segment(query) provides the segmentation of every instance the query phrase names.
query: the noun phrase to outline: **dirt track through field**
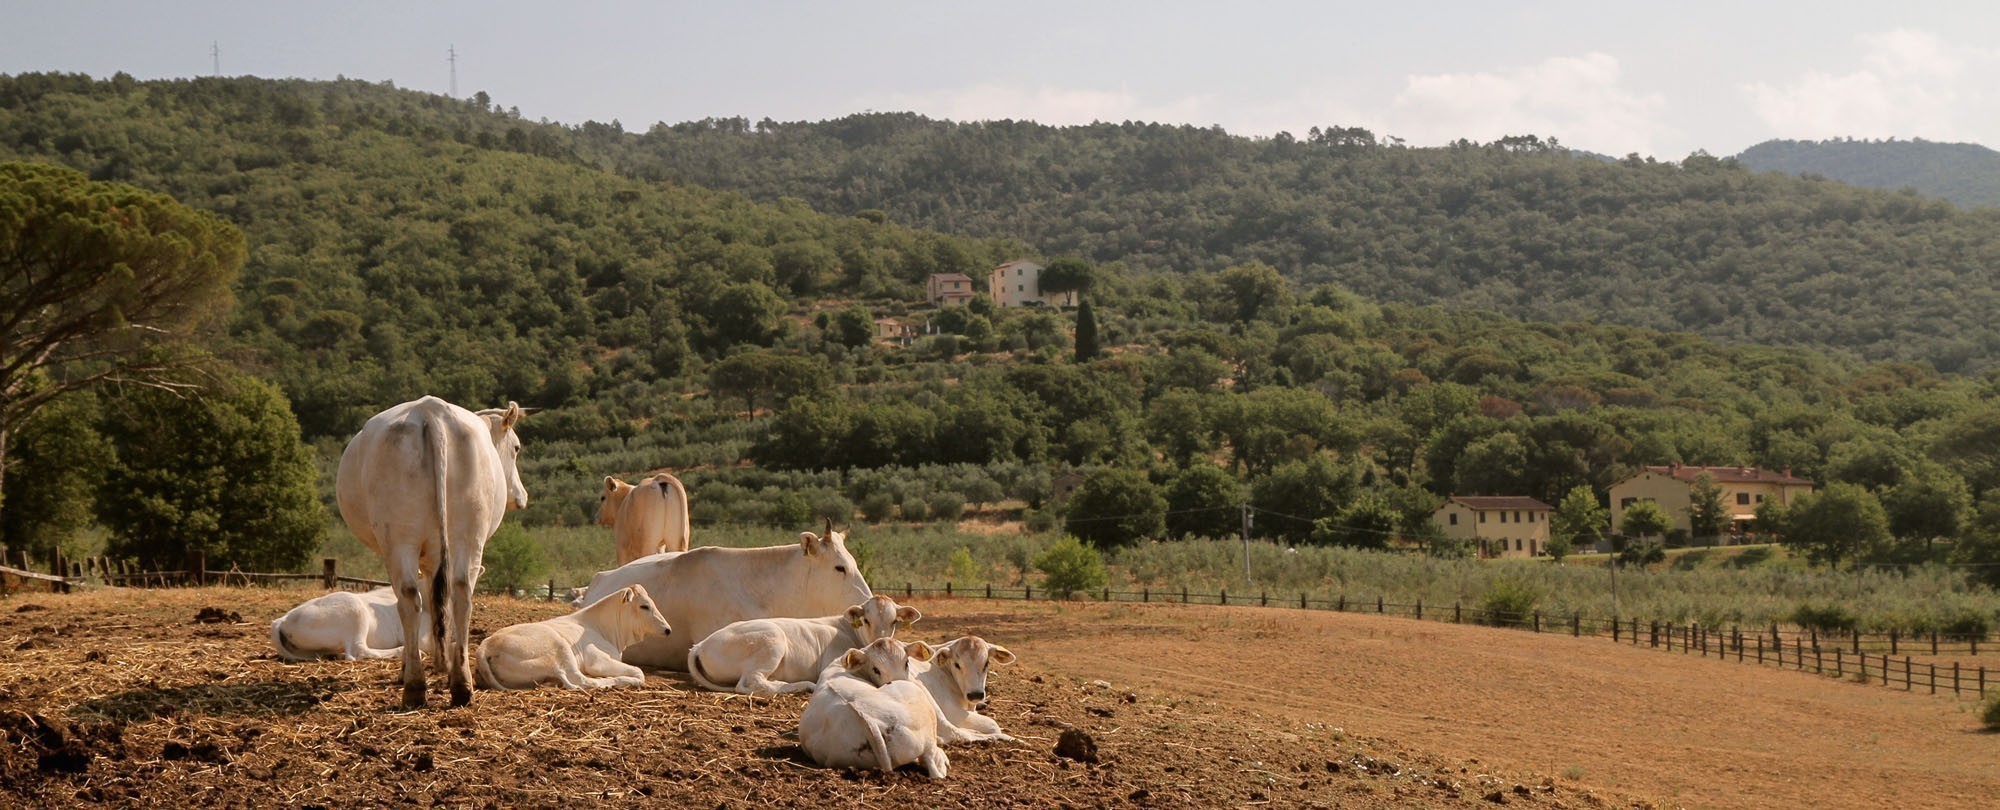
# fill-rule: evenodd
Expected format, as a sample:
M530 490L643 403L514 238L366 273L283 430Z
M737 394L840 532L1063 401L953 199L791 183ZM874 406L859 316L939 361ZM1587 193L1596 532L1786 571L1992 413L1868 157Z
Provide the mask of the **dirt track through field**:
M1318 723L1454 759L1569 778L1588 787L1693 807L1857 806L1957 808L1991 806L2000 796L2000 735L1980 732L1970 702L1713 659L1617 645L1607 640L1292 609L1108 605L1044 605L962 618L995 637L1024 639L1014 648L1059 671L1094 674L1115 686L1208 701L1227 713L1296 725Z

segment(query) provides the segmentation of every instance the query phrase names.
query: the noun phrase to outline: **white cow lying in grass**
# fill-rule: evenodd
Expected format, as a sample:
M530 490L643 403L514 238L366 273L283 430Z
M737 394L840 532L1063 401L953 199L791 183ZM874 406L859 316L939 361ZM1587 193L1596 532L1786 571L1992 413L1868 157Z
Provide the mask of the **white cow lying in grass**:
M899 628L906 629L922 615L915 607L899 606L888 596L876 595L840 614L818 618L769 618L738 621L715 631L689 650L689 675L701 687L715 691L734 691L747 694L807 692L814 690L818 676L850 649L865 647L878 639L893 638Z
M815 762L824 767L872 768L887 772L906 764L921 763L929 777L941 778L947 775L948 759L939 746L939 709L923 687L907 679L909 661L930 659L932 650L921 642L904 643L882 638L861 649L851 649L826 671L802 715L799 730L800 745Z
M332 657L348 660L396 658L402 654L403 636L395 595L390 587L382 587L360 594L344 591L332 592L304 602L271 623L271 638L278 655L284 660L301 661ZM419 625L423 640L429 640L428 625Z
M947 741L989 739L1012 740L1011 736L1004 734L995 720L980 713L987 695L986 683L991 664L1006 665L1014 663L1015 655L1003 647L991 644L976 636L963 636L936 648L928 661L913 660L908 666L911 678L922 685L941 710L943 723L948 726L941 734Z
M667 635L673 631L643 586L634 584L571 614L537 622L507 626L482 642L477 658L477 675L480 686L498 689L519 689L550 682L572 689L644 685L644 671L620 660L623 650L645 639Z

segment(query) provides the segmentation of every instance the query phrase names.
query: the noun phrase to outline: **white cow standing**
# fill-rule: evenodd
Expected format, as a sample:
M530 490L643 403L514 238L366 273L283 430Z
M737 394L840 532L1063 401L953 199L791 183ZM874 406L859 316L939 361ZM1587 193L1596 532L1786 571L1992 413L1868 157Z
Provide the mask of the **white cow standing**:
M511 401L506 408L472 412L432 396L390 407L368 420L344 451L337 473L336 492L341 515L356 537L383 557L395 596L404 639L417 638L427 616L432 634L434 663L445 671L453 707L470 702L472 675L468 652L472 591L480 571L484 544L499 526L506 510L524 508L528 499L516 466L520 443L512 428L529 412ZM424 667L418 644L403 646L403 706L425 706Z
M849 649L864 647L881 638L893 638L898 629L906 629L923 616L915 607L899 606L889 596L875 595L858 605L851 606L842 614L811 619L784 617L739 621L723 627L695 644L688 653L689 673L697 685L710 690L757 694L807 692L814 690L818 676Z
M613 529L617 565L622 566L636 559L656 553L685 551L689 548L691 535L688 497L684 485L672 475L662 471L634 485L609 476L605 477L597 520L599 524Z
M726 625L751 618L826 616L867 600L873 594L844 543L844 534L832 531L830 521L824 536L802 531L799 543L759 548L698 547L685 552L652 555L595 575L577 604L588 605L630 584L644 584L676 631L669 637L644 641L624 651L624 662L641 666L686 671L689 647Z
M395 594L391 588L383 587L358 594L345 591L336 591L305 601L271 623L272 644L282 660L303 661L332 657L350 660L395 658L401 654L403 638ZM429 640L427 632L420 639Z
M570 689L644 685L645 673L637 667L620 662L622 650L644 639L668 635L673 631L643 587L635 584L622 589L618 594L565 616L505 627L481 643L476 665L478 684L495 689L525 689L541 683L555 683Z
M933 649L935 654L926 661L913 661L909 667L912 679L925 687L942 712L942 723L950 727L940 733L949 742L959 739L1015 739L1001 731L997 721L979 712L987 697L987 679L991 664L1006 665L1015 662L1015 655L1004 647L991 644L976 636L963 636Z
M905 643L883 638L861 649L851 649L824 672L821 681L800 717L799 744L816 763L824 767L872 768L887 772L906 764L921 763L929 777L942 778L948 774L948 759L940 747L938 707L923 687L909 680L908 663L931 658L931 649L920 642Z

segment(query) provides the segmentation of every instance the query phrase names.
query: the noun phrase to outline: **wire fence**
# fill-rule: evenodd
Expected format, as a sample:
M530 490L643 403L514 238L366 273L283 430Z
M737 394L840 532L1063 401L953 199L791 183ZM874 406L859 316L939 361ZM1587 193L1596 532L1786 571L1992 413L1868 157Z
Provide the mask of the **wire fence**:
M974 598L1023 601L1083 597L1113 603L1278 607L1360 613L1461 624L1472 623L1535 632L1604 638L1620 644L1813 673L1861 683L1982 698L1992 689L2000 690L2000 672L1958 661L1915 661L1916 657L1978 656L1993 646L1987 633L1867 633L1769 625L1759 628L1704 626L1697 623L1677 624L1623 617L1604 618L1499 609L1486 605L1404 603L1338 594L1332 597L1238 592L1197 593L1186 589L1095 590L1086 594L1039 591L1032 585L920 586L907 582L900 588L879 586L875 592L910 599L919 597ZM0 587L13 591L29 580L65 594L75 587L125 587L246 586L317 580L326 589L384 587L389 582L339 575L335 558L324 558L320 573L266 573L208 569L198 554L186 570L141 570L135 563L104 558L51 562L59 574L29 571L24 557L18 567L0 564ZM524 598L567 601L580 588L560 588L553 579L545 585L509 594Z

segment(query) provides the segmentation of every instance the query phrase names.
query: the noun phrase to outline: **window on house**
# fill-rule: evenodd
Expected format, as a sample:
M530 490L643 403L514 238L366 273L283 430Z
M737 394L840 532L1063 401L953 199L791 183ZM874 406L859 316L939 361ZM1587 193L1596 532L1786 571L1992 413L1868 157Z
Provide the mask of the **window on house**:
M1736 495L1736 501L1738 505L1746 505L1750 504L1750 493L1746 492L1738 492Z
M1485 512L1478 512L1478 522L1482 523L1486 522L1487 516Z
M1503 523L1508 522L1508 515L1506 511L1502 511L1498 513L1499 515L1499 522Z
M1519 551L1523 550L1523 540L1517 537L1514 541L1514 550Z
M1764 500L1764 495L1758 493L1755 497L1755 502L1761 504Z
M1620 500L1620 508L1623 509L1630 508L1638 499L1635 497L1627 497Z
M1459 515L1456 513L1450 513L1448 516L1448 524L1454 526L1458 525L1458 521Z

